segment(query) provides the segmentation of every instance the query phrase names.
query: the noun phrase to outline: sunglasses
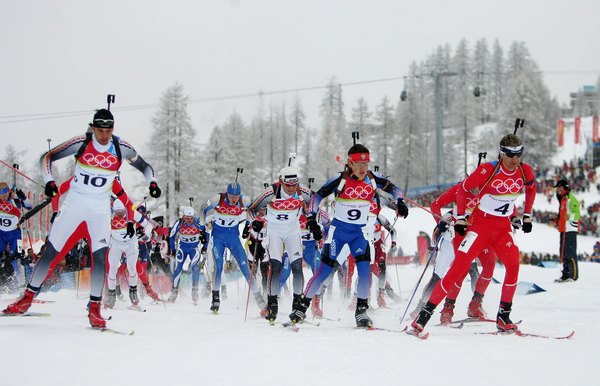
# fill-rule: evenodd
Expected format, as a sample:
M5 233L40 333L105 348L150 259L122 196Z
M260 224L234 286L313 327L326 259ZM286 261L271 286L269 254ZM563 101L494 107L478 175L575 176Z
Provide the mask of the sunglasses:
M518 157L519 158L523 156L524 152L524 148L522 146L519 150L515 150L505 147L501 146L500 151L503 154L510 158Z
M92 122L95 127L104 128L113 128L114 124L114 120L108 119L96 119Z

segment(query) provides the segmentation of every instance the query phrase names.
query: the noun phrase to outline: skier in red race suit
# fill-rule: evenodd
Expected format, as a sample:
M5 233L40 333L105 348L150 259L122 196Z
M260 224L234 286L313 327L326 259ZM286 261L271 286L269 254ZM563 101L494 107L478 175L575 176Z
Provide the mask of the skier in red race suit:
M526 233L532 232L531 212L536 193L536 185L533 169L528 165L520 162L524 151L521 139L513 134L508 134L500 142L500 160L480 165L470 176L466 178L457 193L457 213L455 227L456 234L465 236L456 251L455 260L444 278L437 283L428 301L411 325L411 334L420 335L435 309L453 287L459 286L471 263L486 248L493 249L506 268L506 273L502 289L500 305L496 320L498 330L503 331L517 330L517 326L509 318L517 285L519 269L519 250L513 240L511 223L516 199L524 188L526 195L525 199L522 230ZM474 190L479 191L479 202L472 215L472 222L467 229L465 214L467 192Z

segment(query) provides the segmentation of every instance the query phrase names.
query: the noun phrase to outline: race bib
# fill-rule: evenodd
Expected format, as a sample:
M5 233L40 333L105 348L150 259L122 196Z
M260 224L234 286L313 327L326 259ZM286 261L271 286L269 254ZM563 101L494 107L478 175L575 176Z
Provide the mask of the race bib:
M479 205L479 209L488 214L501 217L508 217L512 215L514 210L514 201L517 196L503 195L498 196L494 195L486 194L480 200Z

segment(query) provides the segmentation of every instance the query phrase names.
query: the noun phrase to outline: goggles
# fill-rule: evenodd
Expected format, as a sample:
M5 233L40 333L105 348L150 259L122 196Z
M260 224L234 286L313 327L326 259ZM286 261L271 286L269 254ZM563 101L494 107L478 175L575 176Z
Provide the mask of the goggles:
M8 186L6 186L0 189L0 195L6 194L10 192L10 190Z
M114 126L114 120L110 119L94 119L93 121L93 125L94 127L103 128L113 128Z
M524 152L524 148L522 145L516 147L500 146L500 152L510 158L517 157L521 158Z
M282 176L282 183L285 185L290 186L294 186L298 185L299 181L297 175L284 175L286 176Z

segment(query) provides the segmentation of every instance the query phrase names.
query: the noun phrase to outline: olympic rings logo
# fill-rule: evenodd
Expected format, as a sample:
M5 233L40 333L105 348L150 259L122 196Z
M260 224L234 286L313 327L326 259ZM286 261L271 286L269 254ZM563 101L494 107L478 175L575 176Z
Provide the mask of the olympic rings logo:
M509 193L514 194L518 193L522 190L523 186L523 182L522 178L518 178L515 180L511 179L503 180L497 180L493 181L491 185L498 193L503 194Z
M118 229L125 228L127 224L127 221L123 219L118 218L120 219L115 218L112 223L114 229Z
M118 160L116 156L99 154L95 155L91 153L85 153L82 157L86 164L90 166L96 166L107 169L116 164L117 164Z
M197 228L195 227L182 227L179 229L179 233L182 235L194 235L199 233Z
M7 213L11 211L13 207L13 205L9 203L4 203L0 204L0 210L1 212L5 212Z
M241 214L242 210L241 208L237 207L218 206L215 208L218 213L226 215L237 215Z
M477 197L473 197L475 198L469 198L467 199L466 208L469 209L474 209L477 205L479 201Z
M365 200L369 198L373 193L373 189L371 185L367 185L365 186L349 187L344 190L344 193L352 199L361 199Z
M290 198L292 199L281 200L275 201L270 203L270 205L273 209L278 210L294 210L298 209L301 205L302 201L296 199Z

